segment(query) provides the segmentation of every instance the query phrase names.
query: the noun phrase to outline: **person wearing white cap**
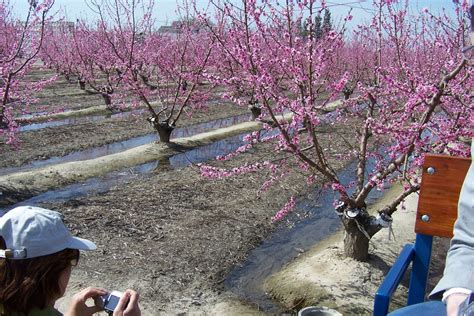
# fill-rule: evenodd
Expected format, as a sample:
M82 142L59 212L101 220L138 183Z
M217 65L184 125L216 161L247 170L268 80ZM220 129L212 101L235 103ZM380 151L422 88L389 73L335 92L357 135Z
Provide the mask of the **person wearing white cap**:
M72 268L78 264L80 250L96 250L96 245L88 240L72 236L64 224L59 213L54 211L32 206L21 206L8 212L0 218L0 316L29 315L62 315L54 307L55 301L64 295L71 273ZM86 306L86 300L96 298L108 294L105 289L90 287L74 295L68 310L65 315L72 316L82 316L91 315L104 309L99 306ZM113 314L119 316L123 315L134 316L140 315L140 310L138 304L138 295L135 291L127 290L121 298Z

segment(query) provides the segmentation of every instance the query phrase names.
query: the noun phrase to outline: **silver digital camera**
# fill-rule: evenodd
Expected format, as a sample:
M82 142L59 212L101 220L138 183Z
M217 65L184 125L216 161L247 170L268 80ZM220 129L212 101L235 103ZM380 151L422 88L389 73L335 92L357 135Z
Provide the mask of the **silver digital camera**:
M111 315L115 309L123 293L118 291L113 291L110 293L105 294L107 295L100 296L96 305L103 308L109 315Z

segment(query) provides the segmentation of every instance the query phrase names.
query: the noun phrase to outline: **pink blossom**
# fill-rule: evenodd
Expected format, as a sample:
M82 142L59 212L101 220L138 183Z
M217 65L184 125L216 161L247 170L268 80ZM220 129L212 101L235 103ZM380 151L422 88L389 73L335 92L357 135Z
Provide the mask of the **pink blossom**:
M272 222L277 222L282 220L286 215L293 210L296 206L295 198L292 196L286 204L276 213L272 219Z

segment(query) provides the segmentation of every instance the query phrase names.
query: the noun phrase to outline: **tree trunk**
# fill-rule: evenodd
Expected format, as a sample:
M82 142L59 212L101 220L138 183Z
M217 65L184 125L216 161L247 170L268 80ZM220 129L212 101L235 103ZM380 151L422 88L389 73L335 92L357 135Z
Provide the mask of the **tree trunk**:
M352 94L353 93L353 89L350 89L345 87L342 92L343 92L344 96L344 100L348 100Z
M153 122L153 126L158 133L161 142L168 143L170 142L170 138L171 134L174 129L174 127L169 125L167 122L162 122Z
M148 77L144 75L140 75L140 77L142 80L144 84L148 86L149 80L149 78Z
M183 80L182 84L181 82L181 87L182 91L186 91L188 86L188 84L186 80Z
M0 107L0 128L4 129L8 127L8 123L5 118L4 111L5 111L5 107L6 106L2 105Z
M110 94L106 93L101 93L102 98L103 97L105 104L108 110L109 109L111 111L113 110L111 97Z
M252 115L253 120L257 119L261 114L261 107L257 104L251 104L249 107L250 110Z
M11 85L13 75L10 73L7 78L6 82L1 86L5 86L1 102L2 106L2 113L4 113L4 108L7 103L9 103L9 93Z
M81 90L85 90L86 86L85 88L86 83L84 81L80 80L79 79L78 83Z
M147 76L141 75L140 76L143 82L146 86L152 90L155 90L159 87L157 86L153 85L149 82L149 78Z
M345 228L344 245L344 252L346 256L360 261L364 261L368 259L369 240L365 234L360 230L355 219L343 219ZM361 226L363 224L358 224Z

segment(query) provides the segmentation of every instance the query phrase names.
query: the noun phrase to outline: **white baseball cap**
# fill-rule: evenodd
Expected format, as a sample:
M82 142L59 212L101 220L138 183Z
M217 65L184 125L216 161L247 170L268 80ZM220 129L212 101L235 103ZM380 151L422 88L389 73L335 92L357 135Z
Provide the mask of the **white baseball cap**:
M12 209L0 218L0 236L5 240L7 250L0 250L0 258L17 259L26 259L39 257L52 254L63 250L67 248L71 249L86 250L94 250L97 248L95 244L88 240L72 236L62 220L60 213L42 208L30 206L23 206Z

